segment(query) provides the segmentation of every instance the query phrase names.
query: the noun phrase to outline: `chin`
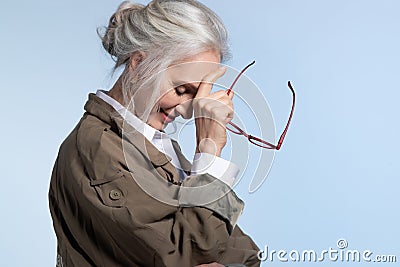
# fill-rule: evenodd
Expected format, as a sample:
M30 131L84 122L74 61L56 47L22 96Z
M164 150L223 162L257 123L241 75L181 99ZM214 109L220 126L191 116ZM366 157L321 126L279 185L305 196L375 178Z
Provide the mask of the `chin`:
M156 129L161 131L161 130L165 129L167 125L161 124L163 125L161 125L158 127L153 127Z
M147 124L148 124L153 128L159 130L163 130L167 125L159 121L150 121L152 122L147 122Z
M164 115L160 112L153 114L150 115L148 121L147 119L147 124L148 124L155 129L160 130L162 130L166 128L168 124L168 123L165 119L165 115Z

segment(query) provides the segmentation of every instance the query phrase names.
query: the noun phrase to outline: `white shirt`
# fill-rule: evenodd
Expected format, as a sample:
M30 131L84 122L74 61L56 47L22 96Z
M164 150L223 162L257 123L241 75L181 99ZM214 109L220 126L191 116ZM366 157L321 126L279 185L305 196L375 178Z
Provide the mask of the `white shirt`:
M123 106L118 101L107 95L107 92L98 89L96 95L112 106L124 119L128 123L137 130L161 152L167 155L171 158L171 162L176 168L180 177L181 181L187 177L186 173L181 169L181 166L175 151L173 148L170 137L166 134L152 127L141 120ZM191 174L194 175L208 173L224 182L231 187L233 184L239 172L238 166L220 157L206 153L196 153L192 165Z

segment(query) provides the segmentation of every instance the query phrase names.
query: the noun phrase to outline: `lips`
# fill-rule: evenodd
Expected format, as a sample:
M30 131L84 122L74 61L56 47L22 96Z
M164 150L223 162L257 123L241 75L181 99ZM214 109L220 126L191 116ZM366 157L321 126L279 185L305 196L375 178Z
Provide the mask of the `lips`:
M167 113L162 109L160 109L160 114L162 115L164 122L169 123L173 121L174 119L175 118L170 118L168 113Z

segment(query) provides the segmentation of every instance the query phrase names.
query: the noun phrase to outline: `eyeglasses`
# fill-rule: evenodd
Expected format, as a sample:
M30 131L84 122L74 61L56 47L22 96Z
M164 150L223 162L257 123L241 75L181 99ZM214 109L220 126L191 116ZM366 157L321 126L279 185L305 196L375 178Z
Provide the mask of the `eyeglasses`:
M288 82L288 86L292 93L292 105L290 114L285 128L279 139L278 144L276 145L257 137L248 134L238 126L232 122L229 122L229 124L226 128L233 133L238 135L242 135L244 136L253 144L263 148L270 149L280 150L281 147L287 132L289 125L291 121L294 110L295 104L295 92L289 80ZM233 88L236 83L240 77L248 68L254 64L256 64L254 60L253 62L247 65L238 75L228 90L227 93L229 95Z

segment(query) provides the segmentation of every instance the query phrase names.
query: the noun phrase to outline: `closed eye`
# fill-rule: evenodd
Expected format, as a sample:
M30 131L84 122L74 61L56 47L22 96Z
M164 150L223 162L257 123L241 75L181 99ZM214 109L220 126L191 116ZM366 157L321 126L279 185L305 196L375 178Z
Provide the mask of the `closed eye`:
M179 86L178 86L173 89L175 89L175 93L179 96L180 96L186 93L187 90L186 89L183 85Z
M173 88L175 89L175 93L179 96L180 96L184 94L189 94L195 96L197 92L198 88L194 84L190 83L179 83Z

